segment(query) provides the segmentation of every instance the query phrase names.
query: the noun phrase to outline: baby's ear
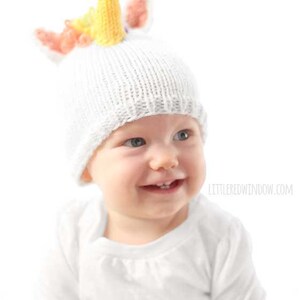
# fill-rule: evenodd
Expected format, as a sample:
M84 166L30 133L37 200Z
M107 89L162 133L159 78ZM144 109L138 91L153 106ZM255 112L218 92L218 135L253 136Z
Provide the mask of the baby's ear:
M152 20L152 1L150 0L128 0L128 2L125 11L125 19L126 27L130 29L143 29L144 31L148 31L150 27Z
M92 180L92 178L87 168L86 167L81 176L81 180L87 183L91 182Z

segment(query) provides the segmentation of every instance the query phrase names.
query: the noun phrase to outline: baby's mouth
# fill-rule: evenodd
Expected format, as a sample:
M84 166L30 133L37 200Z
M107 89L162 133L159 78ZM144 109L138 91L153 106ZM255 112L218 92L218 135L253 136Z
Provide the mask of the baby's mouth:
M169 191L174 190L180 186L181 186L184 180L182 179L178 179L176 180L167 182L159 184L154 185L150 185L142 186L143 189L150 191Z

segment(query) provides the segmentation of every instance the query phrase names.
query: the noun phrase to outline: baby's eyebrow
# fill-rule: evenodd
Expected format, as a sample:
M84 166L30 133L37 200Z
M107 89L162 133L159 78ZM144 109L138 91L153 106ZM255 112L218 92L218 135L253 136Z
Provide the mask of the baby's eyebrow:
M139 133L140 134L144 132L145 127L140 125L134 124L130 124L130 126L125 126L118 129L114 132L114 134L119 135L135 134Z
M123 128L125 129L120 129L114 132L113 131L112 137L115 138L123 138L129 135L133 135L137 133L137 129L127 129Z

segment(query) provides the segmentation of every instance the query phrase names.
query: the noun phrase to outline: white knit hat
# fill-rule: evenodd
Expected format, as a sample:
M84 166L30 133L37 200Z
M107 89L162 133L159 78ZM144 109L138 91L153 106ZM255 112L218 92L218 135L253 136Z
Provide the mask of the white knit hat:
M203 140L206 140L206 115L199 100L194 79L186 65L164 44L142 35L131 32L123 41L112 46L108 47L94 44L84 48L76 48L63 59L59 65L59 89L65 108L65 124L66 152L70 165L72 175L79 184L85 184L80 178L89 160L98 146L115 130L126 123L148 116L164 114L180 114L192 116L197 119L202 129Z

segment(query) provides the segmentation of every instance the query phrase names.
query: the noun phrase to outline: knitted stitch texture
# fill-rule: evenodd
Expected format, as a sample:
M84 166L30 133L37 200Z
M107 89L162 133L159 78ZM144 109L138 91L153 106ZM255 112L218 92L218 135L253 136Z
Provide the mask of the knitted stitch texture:
M198 98L193 77L186 65L162 43L141 35L131 33L123 42L111 47L103 47L96 45L92 45L86 48L76 49L65 58L60 65L59 91L65 105L65 115L66 153L72 173L78 184L85 184L80 179L88 161L97 147L115 130L126 123L148 116L163 114L180 114L189 115L197 119L202 128L203 141L206 137L206 115Z

